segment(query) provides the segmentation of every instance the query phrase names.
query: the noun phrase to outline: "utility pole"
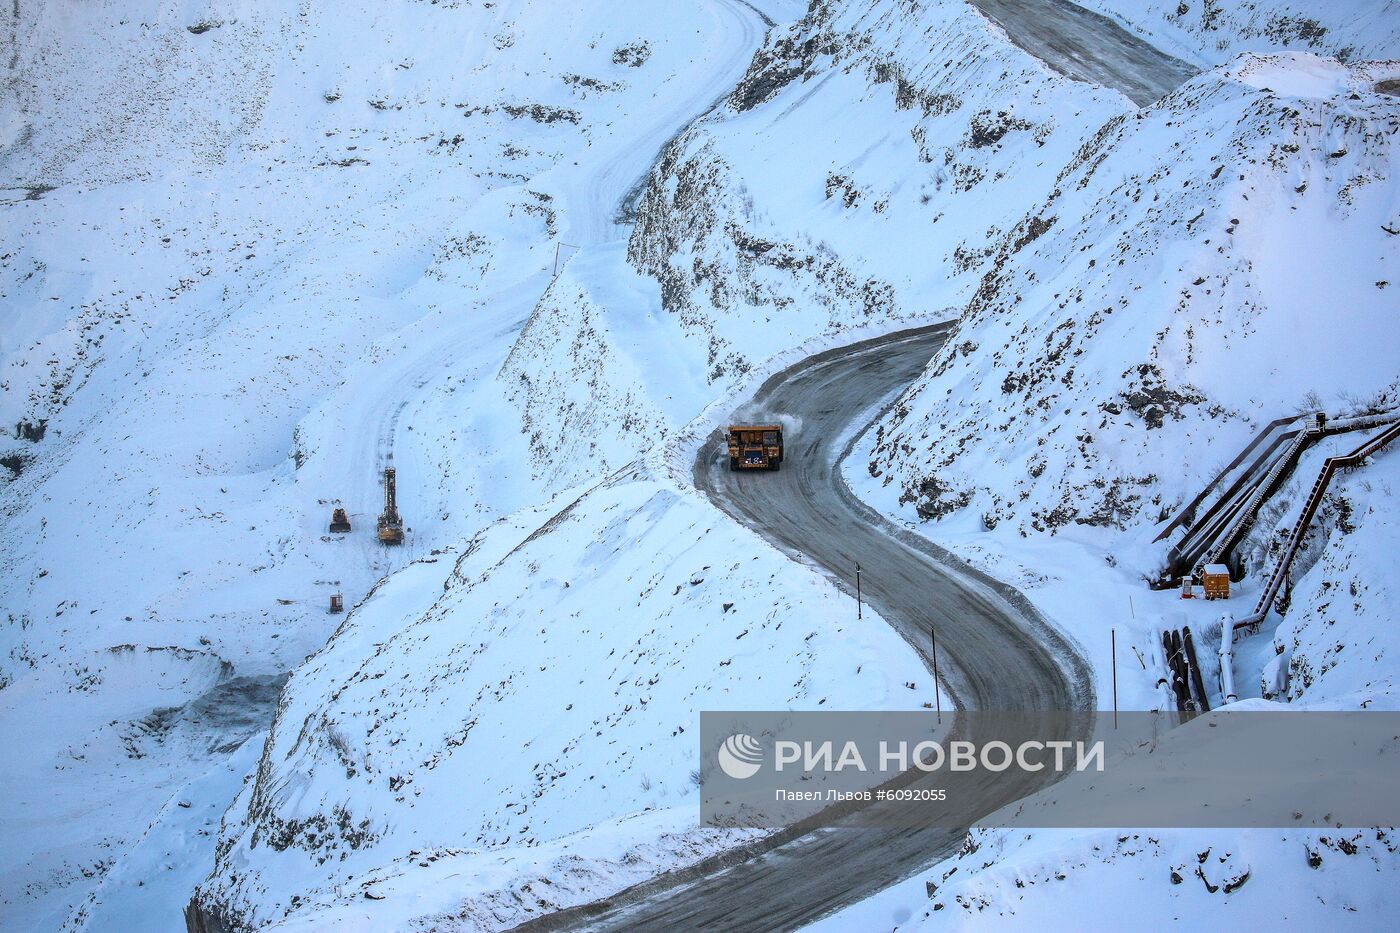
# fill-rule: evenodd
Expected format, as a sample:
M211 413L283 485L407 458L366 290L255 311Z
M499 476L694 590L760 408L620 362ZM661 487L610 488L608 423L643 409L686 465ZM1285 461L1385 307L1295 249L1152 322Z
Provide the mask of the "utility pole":
M939 683L936 638L936 629L932 624L930 628L934 679L935 702L937 714L937 721L941 725L941 695Z
M859 562L857 562L855 571L856 575L857 603L857 616L859 622L862 618L861 574L862 572Z
M1112 683L1114 718L1114 728L1117 729L1118 723L1118 701L1116 671L1116 629L1111 627L1111 653Z

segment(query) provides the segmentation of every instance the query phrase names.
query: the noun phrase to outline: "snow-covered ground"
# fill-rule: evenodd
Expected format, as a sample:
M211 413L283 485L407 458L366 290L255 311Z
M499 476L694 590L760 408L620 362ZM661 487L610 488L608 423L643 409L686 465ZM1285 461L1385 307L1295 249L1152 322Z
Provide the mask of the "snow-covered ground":
M0 762L0 923L8 929L169 929L196 886L210 910L288 929L393 928L425 919L496 928L639 881L734 841L694 829L694 714L703 707L904 707L929 694L928 674L894 634L847 625L848 599L686 490L689 446L762 376L795 354L940 317L962 319L946 351L846 463L858 494L1025 593L1084 649L1108 698L1108 628L1117 627L1120 704L1162 705L1159 630L1189 622L1206 645L1221 605L1183 602L1141 586L1163 553L1151 526L1191 496L1266 421L1318 402L1332 414L1396 403L1400 99L1376 88L1399 77L1393 1L1089 0L1085 3L1207 71L1155 106L1054 73L963 2L549 3L394 0L330 5L52 1L15 7L0 53L10 65L0 106L0 553L0 736L15 753ZM979 834L975 850L829 922L860 930L912 920L1087 926L1102 898L1197 923L1251 925L1262 916L1385 926L1397 863L1388 834L1127 833ZM1297 704L1394 709L1395 452L1336 482L1295 578L1288 613L1237 647L1240 694L1255 697L1270 662L1293 673L1281 696ZM1250 573L1225 609L1251 607L1269 540L1288 527L1327 449L1309 453L1244 547ZM395 465L410 536L398 552L371 543L382 468ZM325 533L333 505L350 509L354 533ZM356 608L345 618L323 612L334 591ZM1210 892L1248 869L1254 883Z
M255 730L197 721L169 734L155 711L182 708L237 678L277 678L322 646L337 620L324 612L333 591L355 604L380 577L436 549L459 545L494 517L543 500L556 486L531 474L521 409L493 379L548 281L559 242L588 250L625 234L612 224L617 205L671 136L735 84L766 27L754 7L723 1L675 12L644 4L352 4L314 10L294 5L61 3L19 8L7 29L8 94L1 119L6 198L0 422L20 426L0 451L17 475L3 487L4 738L27 753L5 758L3 783L15 804L0 824L5 919L24 928L56 928L188 783L221 764L231 744L266 726L273 697L261 698ZM381 467L396 465L410 543L396 553L371 544ZM348 507L356 530L345 539L325 534L332 505ZM188 888L148 921L161 930L188 897Z
M471 541L459 559L416 564L391 578L338 631L326 649L293 674L256 777L229 812L214 882L201 895L224 916L255 927L288 914L318 918L328 903L378 929L400 928L417 916L441 913L489 926L511 925L548 909L591 899L734 842L736 838L693 828L698 806L696 712L702 709L920 709L932 680L893 629L855 620L852 603L815 575L791 572L788 559L723 518L699 498L626 468L596 487L497 523ZM410 877L432 862L425 888L449 870L465 879L426 898ZM416 893L365 901L383 890Z
M881 894L806 928L815 931L874 930L1067 930L1138 923L1170 925L1183 929L1266 928L1371 930L1394 927L1400 916L1391 894L1398 865L1394 830L1346 830L1323 834L1270 830L1193 831L1160 830L1039 830L1032 834L975 834L963 854L927 874L904 880Z

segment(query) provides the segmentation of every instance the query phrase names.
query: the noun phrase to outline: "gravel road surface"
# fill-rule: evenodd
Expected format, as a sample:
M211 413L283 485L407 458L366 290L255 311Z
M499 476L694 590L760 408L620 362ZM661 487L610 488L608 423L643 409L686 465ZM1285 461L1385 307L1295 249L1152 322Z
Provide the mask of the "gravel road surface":
M1000 26L1014 44L1046 63L1049 67L1071 78L1116 88L1141 108L1161 98L1197 74L1198 68L1164 53L1106 17L1064 0L967 0L970 4Z

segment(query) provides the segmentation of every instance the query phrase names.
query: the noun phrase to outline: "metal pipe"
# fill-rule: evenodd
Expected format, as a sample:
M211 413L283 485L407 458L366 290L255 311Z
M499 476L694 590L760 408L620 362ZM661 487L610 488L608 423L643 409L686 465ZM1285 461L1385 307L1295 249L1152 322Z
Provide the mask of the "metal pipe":
M1228 613L1221 616L1222 638L1219 654L1220 658L1220 680L1223 705L1236 702L1238 698L1235 689L1232 661L1234 625Z

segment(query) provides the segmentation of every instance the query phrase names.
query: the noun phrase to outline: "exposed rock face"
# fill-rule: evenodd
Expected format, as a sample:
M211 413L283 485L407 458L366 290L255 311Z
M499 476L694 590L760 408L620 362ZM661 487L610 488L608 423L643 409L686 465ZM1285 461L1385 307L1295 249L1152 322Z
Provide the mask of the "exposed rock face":
M1067 158L1082 140L1083 126L1061 127L1053 113L1067 99L1106 118L1123 105L1114 95L1047 74L1037 63L991 36L980 18L962 6L902 7L866 2L814 3L803 20L774 30L727 102L667 146L651 175L629 245L630 262L660 283L662 305L706 351L708 381L720 385L746 372L756 360L819 332L931 313L976 285L978 267L989 259L988 241L1020 217L1010 202L1023 199L1027 181L1045 176L1057 158ZM819 112L850 118L837 134Z

